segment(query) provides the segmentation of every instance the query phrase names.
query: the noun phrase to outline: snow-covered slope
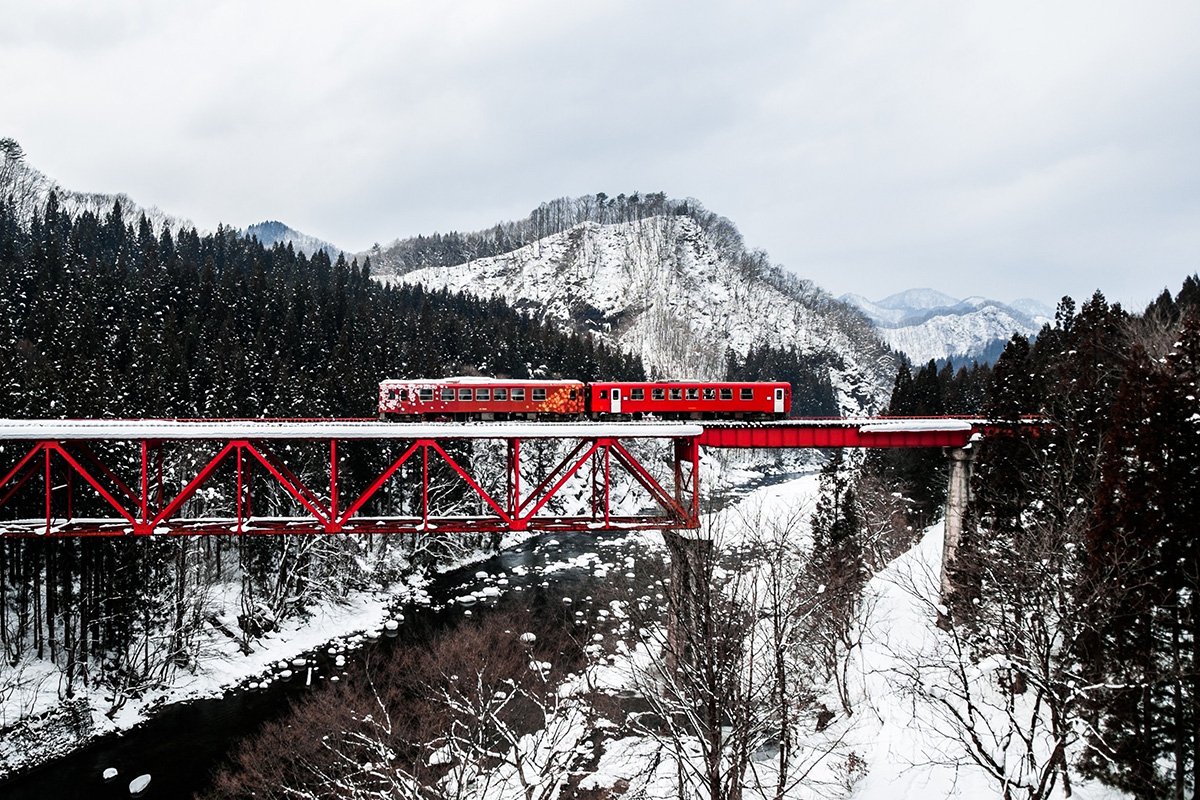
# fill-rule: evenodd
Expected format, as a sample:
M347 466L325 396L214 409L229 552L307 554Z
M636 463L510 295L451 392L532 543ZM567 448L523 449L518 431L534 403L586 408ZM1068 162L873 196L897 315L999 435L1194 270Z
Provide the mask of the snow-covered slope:
M860 308L876 325L882 338L894 349L904 353L917 365L932 360L952 359L957 362L968 360L992 361L1015 332L1034 336L1053 312L1038 301L1024 299L1010 304L975 296L960 300L930 289L913 289L873 302L858 295L846 295L841 299Z
M893 360L862 315L812 285L767 264L764 259L715 243L692 217L663 215L635 221L603 225L588 221L505 254L454 266L419 269L389 280L499 297L569 328L589 330L604 340L641 356L651 377L723 377L727 348L743 356L751 346L764 343L818 357L827 365L840 408L846 413L871 413L885 407L894 373Z
M971 312L938 314L919 323L891 328L880 327L880 333L893 349L903 352L917 365L933 360L952 359L956 362L973 359L983 361L995 360L997 349L1015 333L1030 335L1040 330L1040 325L1032 325L1024 315L1015 314L1001 305L987 305Z
M322 250L333 259L343 250L328 242L298 231L279 221L269 220L248 226L244 232L247 237L256 237L260 243L269 248L278 243L290 243L296 251L309 256Z
M24 151L16 140L4 137L0 142L0 196L13 202L19 217L27 220L36 212L40 213L46 206L49 197L53 193L61 210L73 216L88 211L103 219L119 204L122 218L126 224L136 224L143 215L157 232L166 227L174 231L195 227L191 221L167 213L156 207L145 208L137 204L128 196L122 193L113 194L75 191L65 188L26 162Z

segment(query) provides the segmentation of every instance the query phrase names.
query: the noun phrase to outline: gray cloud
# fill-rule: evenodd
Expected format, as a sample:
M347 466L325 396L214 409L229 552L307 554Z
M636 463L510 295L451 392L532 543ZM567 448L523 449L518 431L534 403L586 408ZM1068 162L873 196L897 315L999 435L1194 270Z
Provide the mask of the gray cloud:
M923 284L961 295L1080 297L1095 288L1138 305L1200 267L1200 53L1200 7L1193 3L950 4L932 1L813 4L466 2L439 4L150 3L0 2L0 74L21 76L6 83L3 134L19 138L34 164L73 189L123 192L209 226L276 218L353 250L417 232L484 227L558 195L641 190L695 197L738 223L750 245L835 292L855 291L872 296Z

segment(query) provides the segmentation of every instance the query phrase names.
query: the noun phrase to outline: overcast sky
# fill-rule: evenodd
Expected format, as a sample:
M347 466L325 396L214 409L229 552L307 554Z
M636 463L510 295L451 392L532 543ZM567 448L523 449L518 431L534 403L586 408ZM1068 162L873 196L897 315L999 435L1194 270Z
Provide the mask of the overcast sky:
M1200 269L1200 2L962 2L620 2L269 2L73 2L0 0L0 135L18 139L31 164L70 189L122 193L208 228L276 219L353 251L416 233L476 229L523 216L540 202L564 195L655 191L696 199L735 222L750 246L835 293L856 292L874 299L905 288L929 286L960 296L1082 298L1097 288L1136 307Z

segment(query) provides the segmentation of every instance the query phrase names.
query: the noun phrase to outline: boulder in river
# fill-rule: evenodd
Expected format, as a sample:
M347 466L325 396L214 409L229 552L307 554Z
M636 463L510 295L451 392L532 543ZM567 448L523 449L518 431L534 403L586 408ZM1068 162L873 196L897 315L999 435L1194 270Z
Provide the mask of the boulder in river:
M129 783L129 792L132 797L139 797L144 793L151 783L151 774L142 774Z

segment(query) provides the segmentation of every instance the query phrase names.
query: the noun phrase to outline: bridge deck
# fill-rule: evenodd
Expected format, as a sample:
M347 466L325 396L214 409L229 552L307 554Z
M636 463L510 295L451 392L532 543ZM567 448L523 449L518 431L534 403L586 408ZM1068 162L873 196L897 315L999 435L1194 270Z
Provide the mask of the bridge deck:
M569 423L543 422L401 423L368 420L96 420L0 419L0 440L37 441L152 440L230 440L234 439L329 440L494 439L657 438L693 438L704 432L700 424L663 422L573 422Z
M981 436L1036 432L1045 422L1035 418L1000 426L979 418L867 418L863 419L797 419L772 422L723 421L394 423L360 419L274 420L0 420L0 536L78 536L442 531L577 530L616 527L686 530L699 527L700 448L924 447L962 448ZM458 463L451 440L489 440L504 443L500 458ZM339 443L382 441L382 462L356 465L339 455ZM563 440L562 461L522 458L522 440ZM292 507L296 515L283 518L264 517L255 511ZM431 494L431 468L440 471L441 488ZM181 441L196 442L196 447L170 447ZM211 514L217 519L195 519L195 512ZM617 472L628 478L613 484Z
M826 419L796 419L759 423L737 422L703 422L704 432L699 438L699 445L715 448L817 448L850 447L883 448L964 447L988 425L986 420L974 418L830 418Z

